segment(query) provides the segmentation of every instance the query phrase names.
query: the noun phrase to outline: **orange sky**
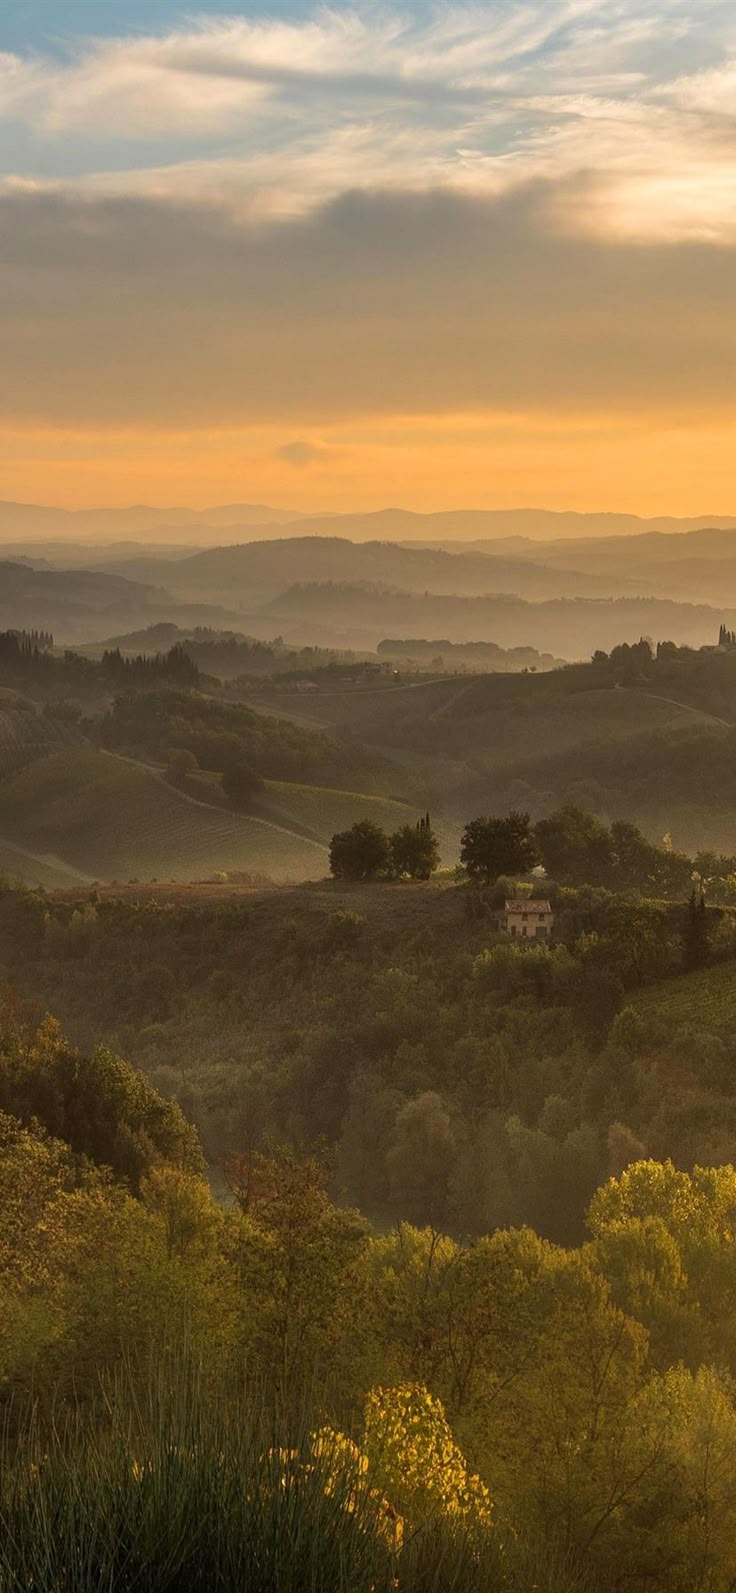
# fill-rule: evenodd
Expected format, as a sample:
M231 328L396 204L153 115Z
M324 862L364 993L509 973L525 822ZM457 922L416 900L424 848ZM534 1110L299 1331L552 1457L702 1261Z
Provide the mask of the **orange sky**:
M64 37L30 25L39 6L18 7L12 28L0 17L0 498L73 506L259 501L300 511L519 506L677 514L736 513L736 139L736 62L731 11L721 0L479 0L418 0L401 10L361 0L220 12L214 0L194 9L162 0L145 21L128 1L98 6L68 7Z
M6 430L0 434L2 497L74 508L142 502L198 506L233 501L257 501L296 510L368 510L389 504L424 510L458 507L547 507L559 509L610 509L647 515L731 513L736 505L736 416L658 416L640 415L559 418L530 415L389 416L337 426L299 429L298 450L314 454L300 464L282 458L284 429L276 426L187 431Z

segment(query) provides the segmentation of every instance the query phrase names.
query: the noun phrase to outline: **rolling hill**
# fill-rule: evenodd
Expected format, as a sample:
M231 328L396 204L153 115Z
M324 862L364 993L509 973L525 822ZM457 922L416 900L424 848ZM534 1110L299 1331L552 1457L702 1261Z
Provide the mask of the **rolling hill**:
M531 603L502 587L493 592L489 581L484 595L472 596L390 591L377 585L314 583L292 586L267 606L271 635L276 628L290 642L324 644L329 637L345 646L373 650L386 635L403 638L441 636L451 641L491 640L503 647L530 645L571 661L589 658L596 649L608 650L622 642L634 643L644 636L696 647L715 642L721 621L736 629L736 610L650 597L558 597Z
M11 693L0 695L0 779L40 757L80 745L82 738L76 728L37 711L33 706Z
M368 818L390 833L405 824L413 824L417 817L416 809L407 803L377 796L282 782L266 782L266 796L270 817L301 826L327 843L336 831L347 829L360 819ZM458 861L460 832L459 826L441 818L432 820L440 848L442 865L452 866Z
M308 696L306 710L312 719L334 729L349 725L353 734L369 744L384 747L394 755L415 753L462 760L491 769L511 767L521 760L567 750L598 737L626 737L663 726L685 724L704 716L689 706L641 693L596 687L595 677L583 674L584 686L576 672L563 670L534 675L487 675L385 686L359 691L321 691ZM291 709L296 716L305 712L305 697L280 691L274 698L282 713ZM259 695L258 702L270 706L270 699Z
M218 606L195 604L182 606L160 584L136 580L115 572L90 569L64 569L34 568L29 564L6 560L0 562L0 629L49 630L62 643L88 642L105 637L117 628L131 629L153 621L179 618L183 624L226 624L228 617Z
M530 600L573 595L593 597L611 595L611 580L607 575L581 574L573 569L547 569L544 563L476 553L407 546L387 541L354 542L325 531L321 535L297 536L209 548L182 559L158 561L141 557L121 563L120 569L132 579L164 582L169 590L181 599L210 601L257 609L297 583L376 583L385 588L409 592L477 596L489 592L516 593ZM621 572L614 590L636 595L640 589Z
M491 675L380 687L357 692L316 692L307 699L310 716L335 731L348 724L361 741L401 761L415 782L423 782L430 806L448 813L460 824L474 813L522 807L538 817L567 801L579 804L607 818L631 818L656 839L669 830L678 846L693 852L709 845L729 853L736 850L736 729L718 713L731 707L736 721L736 654L679 655L651 663L651 677L624 687L607 666L582 666L536 675ZM304 697L278 691L280 712L304 712Z
M537 538L546 541L632 537L650 532L680 535L691 529L717 527L736 529L736 516L716 513L685 517L641 517L630 513L557 511L544 509L454 509L426 513L393 507L360 513L329 513L303 515L296 511L249 503L210 506L199 510L189 507L137 505L74 510L20 502L0 501L0 537L131 537L171 528L199 534L203 543L212 540L210 533L227 528L237 531L251 526L256 534L271 530L277 535L279 526L294 525L296 535L338 535L357 540L495 540L501 538Z
M279 880L321 878L327 871L326 847L265 820L210 807L173 789L157 772L108 753L82 747L70 751L48 754L0 781L0 843L29 850L42 860L48 853L60 867L102 880L158 877L173 880L203 879L218 872L243 872ZM33 859L25 863L19 850L13 872L24 878L37 877Z

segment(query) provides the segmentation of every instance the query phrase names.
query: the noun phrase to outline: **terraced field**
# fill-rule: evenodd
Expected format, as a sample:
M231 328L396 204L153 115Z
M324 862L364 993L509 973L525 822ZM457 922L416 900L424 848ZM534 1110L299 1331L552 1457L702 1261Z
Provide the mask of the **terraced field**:
M322 878L327 872L327 850L314 841L287 832L266 821L210 808L176 791L153 771L83 745L76 749L40 758L0 781L0 838L42 857L47 853L98 880L163 879L178 881L205 879L216 873L238 871L264 875L279 881Z
M696 1027L701 1023L711 1032L721 1030L732 1035L736 1019L736 963L728 962L712 968L696 971L642 990L629 1002L644 1014L659 1014L668 1021L688 1027Z

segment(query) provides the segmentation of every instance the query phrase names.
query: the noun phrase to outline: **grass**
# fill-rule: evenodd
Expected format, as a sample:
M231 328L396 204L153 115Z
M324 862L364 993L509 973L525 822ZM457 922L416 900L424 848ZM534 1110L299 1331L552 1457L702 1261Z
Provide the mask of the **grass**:
M23 852L9 844L6 840L0 839L0 875L9 881L34 886L40 886L46 889L67 889L81 883L80 874L84 872L73 869L50 857L33 856L28 852Z
M327 843L336 831L347 829L360 819L368 818L390 833L407 823L414 824L419 816L417 809L397 800L364 794L283 782L270 781L266 783L267 800L274 816L283 815L285 822L293 822L312 831ZM457 862L459 846L459 830L450 823L439 820L434 823L442 854L442 861L451 864Z
M658 1015L670 1022L680 1025L695 1026L702 1024L711 1032L722 1030L731 1033L736 1022L736 966L732 961L717 966L696 971L642 990L629 1003L638 1010L650 1016Z
M77 745L81 739L79 732L73 727L51 719L31 708L19 709L13 706L14 699L10 697L0 699L0 779L39 757Z
M485 769L502 770L531 758L539 758L597 739L626 737L661 727L690 726L697 718L697 711L631 692L611 690L571 691L566 671L536 676L491 675L371 691L315 694L309 701L309 714L327 728L349 727L351 734L385 748L440 753L446 758L481 759ZM303 698L280 695L278 701L282 713L293 707L295 717L304 709Z
M138 765L85 746L37 759L0 782L0 837L41 855L47 853L97 879L163 878L178 881L207 878L218 872L244 872L265 875L280 881L322 877L327 871L327 852L314 841L279 831L254 818L216 810L189 801L155 773Z
M148 1388L135 1388L124 1373L102 1406L55 1416L50 1428L32 1419L6 1430L0 1475L0 1593L232 1593L236 1588L261 1593L406 1593L527 1593L532 1586L544 1593L582 1593L582 1583L540 1555L533 1566L515 1547L511 1563L499 1549L494 1530L472 1538L441 1520L404 1534L403 1547L385 1533L386 1503L363 1478L335 1465L334 1454L315 1455L309 1437L311 1424L302 1412L286 1424L251 1396L203 1396L181 1366L170 1390L163 1387L168 1374L159 1367Z

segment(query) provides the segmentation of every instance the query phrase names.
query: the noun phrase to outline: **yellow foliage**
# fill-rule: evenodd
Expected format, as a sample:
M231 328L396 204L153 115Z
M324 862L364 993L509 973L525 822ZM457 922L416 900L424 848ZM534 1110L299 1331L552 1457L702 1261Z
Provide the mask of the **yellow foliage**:
M460 1523L465 1527L487 1530L491 1526L492 1507L489 1491L479 1477L469 1472L464 1458L453 1437L441 1402L419 1383L390 1388L373 1388L366 1401L364 1442L372 1473L380 1479L382 1489L392 1497L414 1526L421 1526L437 1516Z

